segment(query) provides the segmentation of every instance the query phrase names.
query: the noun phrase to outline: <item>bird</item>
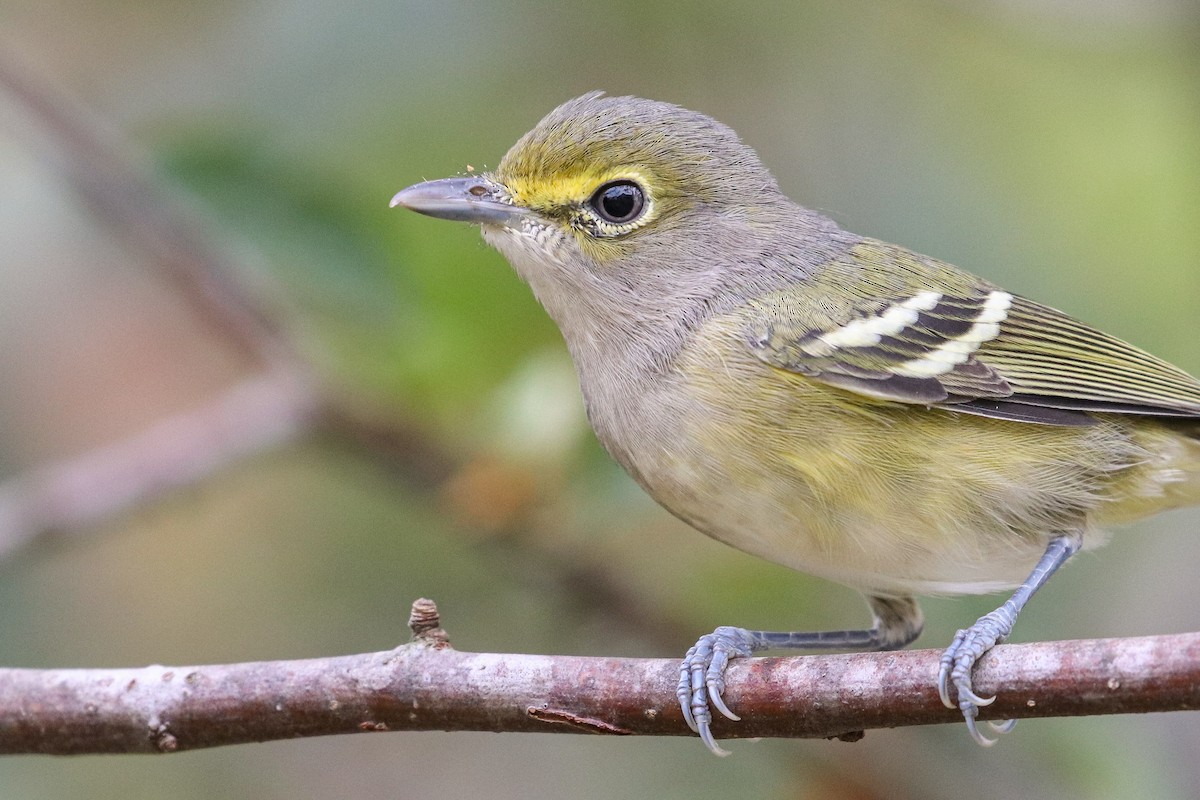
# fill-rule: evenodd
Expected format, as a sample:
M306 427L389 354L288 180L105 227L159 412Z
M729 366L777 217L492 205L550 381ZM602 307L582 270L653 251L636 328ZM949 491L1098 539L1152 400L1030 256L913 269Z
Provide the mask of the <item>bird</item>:
M827 216L789 200L760 158L728 125L671 103L592 92L559 105L516 142L492 171L418 183L397 193L390 203L428 216L479 224L484 239L507 259L557 325L576 369L590 424L603 447L660 505L704 534L753 555L857 589L871 607L872 625L861 630L780 632L722 626L700 637L681 662L677 697L684 720L714 754L726 754L712 735L713 712L738 720L723 698L728 661L772 648L890 650L912 643L924 627L917 596L1013 592L1003 604L956 634L940 659L937 684L942 703L960 710L972 738L985 747L997 741L977 725L979 708L993 701L974 692L971 671L981 656L1008 636L1028 599L1075 553L1103 543L1105 526L1200 502L1200 382L1178 367L1067 315L940 260L845 230ZM1012 725L989 723L1000 734Z

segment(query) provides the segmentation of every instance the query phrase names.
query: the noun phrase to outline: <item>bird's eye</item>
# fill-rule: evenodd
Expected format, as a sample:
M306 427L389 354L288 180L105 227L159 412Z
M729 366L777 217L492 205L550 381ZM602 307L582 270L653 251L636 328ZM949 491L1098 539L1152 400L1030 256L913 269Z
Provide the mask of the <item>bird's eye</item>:
M603 221L614 224L627 224L637 219L645 210L645 198L643 190L637 183L627 180L619 180L604 184L594 193L589 202L591 206Z

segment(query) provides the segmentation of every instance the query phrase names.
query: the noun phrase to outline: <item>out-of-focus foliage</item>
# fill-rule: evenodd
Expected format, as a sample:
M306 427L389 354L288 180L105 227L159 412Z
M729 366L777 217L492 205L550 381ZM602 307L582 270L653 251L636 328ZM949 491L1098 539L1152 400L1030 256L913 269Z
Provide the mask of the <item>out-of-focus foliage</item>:
M717 623L785 628L858 626L867 614L852 592L754 560L702 538L647 501L590 440L558 335L522 285L473 230L387 209L387 199L405 184L494 165L510 143L560 101L595 88L674 101L722 118L756 148L790 194L852 228L941 257L1105 327L1197 372L1200 352L1200 9L1186 0L904 0L886 3L423 3L397 0L182 3L3 0L0 22L5 44L132 139L165 180L185 188L215 237L241 258L249 281L267 286L304 351L327 379L364 403L421 427L463 465L433 490L421 491L340 443L324 437L240 464L214 479L0 565L0 662L16 666L126 665L297 657L384 648L402 640L409 601L434 596L459 649L675 656ZM733 742L734 758L714 760L697 741L514 735L393 734L235 748L164 758L9 759L0 765L0 796L7 797L743 797L1192 797L1200 793L1200 717L1181 715L1025 722L993 750L977 749L958 726L869 733L863 742ZM21 113L0 105L0 464L4 478L118 438L214 394L246 369L121 238L91 217L45 163ZM1017 639L1139 634L1195 628L1198 513L1191 510L1141 524L1053 580L1019 623ZM647 620L672 620L677 638L602 612L522 553L529 542L562 561L602 569ZM938 646L997 599L930 600L924 646Z

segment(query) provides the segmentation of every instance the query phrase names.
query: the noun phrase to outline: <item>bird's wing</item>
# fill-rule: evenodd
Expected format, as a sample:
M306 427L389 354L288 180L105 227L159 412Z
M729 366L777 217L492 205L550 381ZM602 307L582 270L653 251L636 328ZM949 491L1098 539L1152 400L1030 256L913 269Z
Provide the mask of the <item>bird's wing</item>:
M1174 417L1200 417L1200 381L1161 359L1046 306L999 289L964 272L887 245L868 243L814 279L807 304L788 292L758 298L748 333L749 348L767 364L874 398L939 407L999 418L1059 425L1085 425L1094 422L1087 412L1107 412ZM836 281L841 288L854 285L858 291L822 292L821 281ZM865 271L876 276L865 289L859 282L864 272L863 258L876 262ZM846 304L828 299L851 295Z

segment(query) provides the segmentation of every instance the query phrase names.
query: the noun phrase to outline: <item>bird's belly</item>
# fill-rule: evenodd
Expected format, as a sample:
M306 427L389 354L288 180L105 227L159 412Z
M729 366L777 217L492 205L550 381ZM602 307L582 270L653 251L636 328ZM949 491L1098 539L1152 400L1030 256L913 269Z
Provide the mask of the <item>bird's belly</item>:
M662 501L663 494L650 489L670 511L712 537L751 554L802 571L872 593L901 595L983 593L1014 587L1025 578L1044 550L1048 536L1023 536L998 527L985 529L956 525L916 507L903 513L889 513L885 500L873 505L866 496L860 503L835 508L803 498L804 490L778 484L771 475L747 482L728 475L712 480L696 481L693 475L668 475L673 480L689 481L696 492L683 499Z
M611 451L660 504L704 533L744 551L790 567L871 592L896 594L983 593L1013 586L1024 580L1053 535L1066 530L1085 532L1087 547L1102 541L1091 525L1092 512L1105 501L1107 474L1099 474L1087 464L1114 464L1131 457L1129 440L1117 427L1063 428L993 420L921 407L874 403L764 365L726 361L724 373L684 376L670 391L642 394L623 409L625 437L608 436Z

